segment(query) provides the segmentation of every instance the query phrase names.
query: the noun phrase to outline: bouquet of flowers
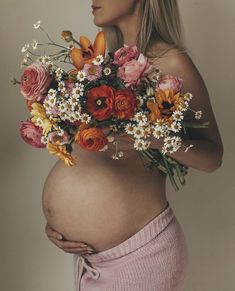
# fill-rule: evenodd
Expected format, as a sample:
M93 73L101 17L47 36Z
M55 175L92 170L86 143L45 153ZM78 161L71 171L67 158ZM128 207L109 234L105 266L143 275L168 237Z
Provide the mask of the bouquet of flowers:
M59 48L60 50L50 55L44 55L36 54L30 50L30 44L26 44L21 50L25 55L20 67L25 67L20 81L13 79L13 84L20 83L20 91L24 97L31 116L26 121L22 121L19 129L21 136L25 142L36 148L46 148L52 154L63 160L66 165L71 166L76 164L72 154L73 149L72 144L77 143L86 151L104 151L108 149L109 143L115 143L116 149L111 158L118 160L124 155L123 151L118 151L118 138L120 134L125 133L132 139L134 149L141 152L148 162L148 168L157 167L168 175L175 190L179 189L175 180L175 175L177 175L181 184L184 185L188 167L171 158L166 154L176 152L181 146L185 147L185 153L192 145L186 148L182 143L182 139L186 134L185 127L206 127L209 122L201 124L197 121L187 121L187 112L191 110L195 112L195 119L200 119L202 112L193 110L189 108L189 102L193 96L190 92L182 93L183 79L162 72L151 64L143 54L138 52L137 47L125 45L116 51L105 54L105 36L103 31L98 33L93 44L87 37L81 35L78 42L70 31L62 31L61 36L65 42L69 43L68 47L54 42L38 21L34 25L34 29L41 29L47 36L50 42L45 44L39 44L35 39L31 44L33 50L45 45ZM164 144L162 149L151 148L151 138L164 139ZM58 63L68 64L69 70L61 68Z

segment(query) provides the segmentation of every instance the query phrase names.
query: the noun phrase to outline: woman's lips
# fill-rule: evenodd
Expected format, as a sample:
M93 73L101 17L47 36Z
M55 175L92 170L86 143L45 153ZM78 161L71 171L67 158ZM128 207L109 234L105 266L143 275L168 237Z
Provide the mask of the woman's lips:
M92 13L95 14L93 13L102 7L93 7Z

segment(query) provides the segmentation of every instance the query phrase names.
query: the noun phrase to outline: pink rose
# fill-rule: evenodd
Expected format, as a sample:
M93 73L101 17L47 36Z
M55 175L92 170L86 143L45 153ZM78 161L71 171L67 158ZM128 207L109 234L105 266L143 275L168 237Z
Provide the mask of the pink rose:
M168 74L166 74L157 81L156 88L154 89L169 90L175 90L173 91L178 92L180 91L182 87L183 81L181 78L178 78Z
M113 63L118 65L121 66L127 62L131 61L133 59L137 59L139 54L136 45L129 46L125 44L124 45L124 46L117 50L114 54L114 59Z
M56 143L58 141L61 143L69 141L70 136L69 135L66 131L65 131L63 135L58 135L58 133L54 131L54 132L49 133L48 137L49 139L52 143Z
M133 84L137 84L138 86L141 77L148 73L152 70L152 65L149 63L147 58L142 54L140 54L137 60L134 59L126 63L118 69L117 76L124 80L125 81L125 85L128 87Z
M42 133L42 129L34 124L31 120L26 120L28 121L21 121L20 132L20 134L23 140L30 145L36 148L44 148L45 146L46 145L41 142Z
M50 77L49 71L45 65L37 63L34 63L30 65L25 69L21 78L20 90L25 99L35 101L39 101L45 97L43 96L45 92L48 88L52 80L51 75Z

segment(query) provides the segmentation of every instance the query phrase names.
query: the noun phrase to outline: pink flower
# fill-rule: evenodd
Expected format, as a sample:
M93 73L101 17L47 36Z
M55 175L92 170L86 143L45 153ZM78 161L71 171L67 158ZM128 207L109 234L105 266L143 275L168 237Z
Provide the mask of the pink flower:
M127 62L122 66L118 68L117 76L119 77L125 81L125 85L128 87L131 85L138 85L140 81L140 78L146 74L152 69L152 65L149 63L147 58L142 54L140 54L137 60L133 59L131 61Z
M139 54L136 45L129 46L125 44L124 45L124 46L117 50L114 54L114 59L113 63L118 65L121 66L127 62L131 61L133 59L137 59Z
M165 75L159 79L156 85L156 91L157 89L166 90L174 90L175 92L179 92L181 90L183 82L184 81L180 78L175 77L169 74L167 74Z
M20 132L20 134L23 140L30 145L36 148L44 148L45 146L46 145L41 142L42 133L42 129L34 124L31 120L26 120L28 121L21 121Z
M91 81L96 79L100 77L101 77L102 73L102 69L99 65L89 64L85 64L83 68L83 69L85 72L87 76L86 77L87 79Z
M30 65L24 70L22 77L21 75L21 81L20 90L25 99L35 101L39 101L44 98L44 94L45 92L48 88L52 80L52 79L46 66L38 63L34 63Z
M64 135L60 135L55 131L50 133L49 133L48 137L49 139L52 143L56 143L58 140L61 144L62 143L69 141L70 136L69 135L66 131L62 134Z

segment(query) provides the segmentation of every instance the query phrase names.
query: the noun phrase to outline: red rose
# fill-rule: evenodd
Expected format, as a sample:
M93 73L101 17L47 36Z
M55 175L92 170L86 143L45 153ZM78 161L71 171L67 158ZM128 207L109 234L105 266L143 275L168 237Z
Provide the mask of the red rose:
M114 105L114 115L119 119L129 119L133 117L135 113L135 110L138 104L136 99L135 96L131 90L127 89L121 89L116 91Z
M98 120L103 120L107 119L112 115L113 111L114 99L115 93L115 89L109 86L105 85L102 85L98 87L95 87L89 90L87 96L87 110Z

